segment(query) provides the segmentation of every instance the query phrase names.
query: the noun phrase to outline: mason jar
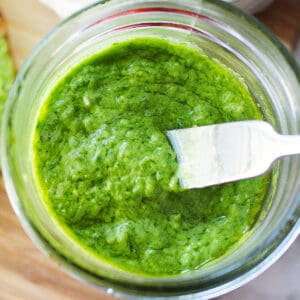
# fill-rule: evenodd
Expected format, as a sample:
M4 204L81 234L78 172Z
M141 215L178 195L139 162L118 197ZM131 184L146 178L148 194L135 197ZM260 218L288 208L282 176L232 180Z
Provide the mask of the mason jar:
M211 298L228 292L244 284L264 271L283 254L299 234L300 228L300 160L298 156L281 159L273 167L272 181L263 206L255 224L241 245L227 255L204 268L185 274L161 277L136 275L119 269L90 255L71 239L50 215L38 189L33 167L32 143L38 114L47 94L58 80L72 67L91 55L108 47L113 43L136 37L145 36L156 37L193 45L197 47L209 57L218 61L240 75L244 80L266 120L274 126L281 134L300 134L300 73L296 63L290 54L272 33L252 17L231 5L220 1L210 0L160 1L156 0L134 1L113 0L109 2L100 2L84 9L63 22L42 40L24 64L11 91L6 107L2 125L2 139L1 148L3 175L7 192L12 205L26 232L41 250L49 255L64 270L74 277L104 289L111 294L136 299L160 298L201 299Z

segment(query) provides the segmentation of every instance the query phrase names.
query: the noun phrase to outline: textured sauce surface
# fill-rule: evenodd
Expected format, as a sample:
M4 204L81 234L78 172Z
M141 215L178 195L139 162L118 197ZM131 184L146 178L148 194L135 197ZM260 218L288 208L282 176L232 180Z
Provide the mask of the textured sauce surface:
M7 96L8 96L9 90L14 78L14 69L13 64L10 57L9 58L8 48L6 42L0 31L0 123L1 125L2 116Z
M238 120L262 119L262 115L253 100L244 83L237 75L192 47L160 39L138 38L115 44L83 61L57 82L43 105L37 124L33 145L35 169L39 184L50 212L74 240L100 258L131 272L158 276L173 275L197 269L227 253L233 245L237 244L254 223L258 214L268 187L268 176L209 188L183 191L179 186L176 172L178 167L175 155L166 137L166 130Z

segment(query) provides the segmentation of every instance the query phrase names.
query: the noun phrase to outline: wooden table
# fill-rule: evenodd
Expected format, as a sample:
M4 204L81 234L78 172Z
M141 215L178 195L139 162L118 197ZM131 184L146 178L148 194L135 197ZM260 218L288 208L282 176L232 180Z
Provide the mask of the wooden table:
M62 272L56 264L39 252L24 232L10 206L3 185L2 179L0 176L0 300L23 300L72 299L107 300L113 298L94 288L77 281ZM8 35L13 58L18 68L43 35L59 22L59 18L36 0L0 0L0 9L8 23ZM257 16L278 34L289 48L294 48L300 25L300 0L278 0L266 10Z

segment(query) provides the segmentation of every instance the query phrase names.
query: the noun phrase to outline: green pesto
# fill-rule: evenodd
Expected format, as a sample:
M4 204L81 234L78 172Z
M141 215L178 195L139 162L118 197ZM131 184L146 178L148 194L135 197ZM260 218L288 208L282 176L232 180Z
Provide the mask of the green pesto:
M9 56L8 49L6 42L0 32L0 123L1 125L2 115L6 99L7 98L10 87L14 78L14 67L12 62Z
M173 275L197 269L227 253L233 245L238 244L253 225L262 205L268 186L268 178L264 177L203 189L183 191L179 186L177 175L178 166L175 155L166 137L166 130L238 120L263 118L243 81L234 73L192 47L161 39L160 38L137 38L114 44L107 49L83 61L56 83L44 104L37 123L33 148L35 155L35 170L48 207L59 223L68 230L73 239L100 258L131 272L157 276Z

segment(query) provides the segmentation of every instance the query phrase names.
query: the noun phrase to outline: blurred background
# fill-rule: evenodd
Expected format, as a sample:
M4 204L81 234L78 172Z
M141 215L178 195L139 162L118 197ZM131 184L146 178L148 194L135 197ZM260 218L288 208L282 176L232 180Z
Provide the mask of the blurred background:
M72 299L106 300L115 299L103 292L79 282L65 274L47 257L42 254L32 243L22 229L9 204L4 188L2 179L0 176L0 300L23 300ZM0 24L6 31L12 57L17 69L21 66L24 60L41 38L54 26L60 22L61 18L52 10L37 0L0 0ZM218 300L296 300L300 300L300 239L299 237L282 258L269 269L257 278L244 286L224 296L218 298ZM300 0L274 0L271 4L255 15L258 19L271 29L298 58L300 64ZM43 0L43 2L59 5L66 1L52 0ZM239 0L238 2L252 2Z

